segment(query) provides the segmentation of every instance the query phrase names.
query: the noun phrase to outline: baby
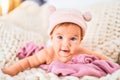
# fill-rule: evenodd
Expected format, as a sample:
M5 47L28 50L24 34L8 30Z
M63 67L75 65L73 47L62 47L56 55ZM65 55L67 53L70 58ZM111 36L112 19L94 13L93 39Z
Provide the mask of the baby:
M87 49L81 46L80 44L83 39L84 36L87 28L86 21L90 21L91 19L91 15L88 13L83 14L80 12L76 10L61 10L57 11L56 9L51 15L49 19L49 32L50 38L52 45L39 51L39 52L33 55L20 60L16 63L12 65L7 68L3 68L2 70L3 72L12 76L13 76L26 69L27 69L39 66L42 64L49 64L54 61L64 62L65 63L69 61L73 57L79 54L83 54L83 53L91 55L93 55L99 58L99 59L108 60L105 56L102 55Z

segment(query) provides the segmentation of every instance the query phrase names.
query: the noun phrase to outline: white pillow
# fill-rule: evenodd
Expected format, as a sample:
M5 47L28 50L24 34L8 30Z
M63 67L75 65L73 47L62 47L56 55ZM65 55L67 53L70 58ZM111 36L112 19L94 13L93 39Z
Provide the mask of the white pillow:
M52 11L50 8L51 8L51 6L47 4L45 4L41 6L40 6L36 3L32 1L28 0L30 1L25 1L19 6L12 11L8 14L3 16L1 16L1 20L2 19L7 22L17 25L19 27L25 29L23 30L27 30L41 34L43 37L44 35L44 43L47 37L47 31L46 31L48 27L48 18Z

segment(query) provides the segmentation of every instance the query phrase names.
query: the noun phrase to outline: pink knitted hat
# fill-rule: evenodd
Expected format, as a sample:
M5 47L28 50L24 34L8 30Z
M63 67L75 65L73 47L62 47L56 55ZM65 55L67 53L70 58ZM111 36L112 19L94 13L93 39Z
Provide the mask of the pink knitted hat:
M86 21L90 21L91 19L91 14L88 12L87 12L83 14L79 11L75 10L60 10L58 11L54 11L51 15L49 21L50 19L49 24L49 36L57 24L64 23L65 22L69 22L74 23L78 25L82 28L82 35L84 36L87 26Z

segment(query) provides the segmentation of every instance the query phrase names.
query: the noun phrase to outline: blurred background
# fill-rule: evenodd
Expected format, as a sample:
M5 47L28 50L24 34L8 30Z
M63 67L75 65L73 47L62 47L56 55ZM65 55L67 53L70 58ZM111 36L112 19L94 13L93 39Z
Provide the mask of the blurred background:
M77 6L82 6L80 7L85 6L92 5L92 4L105 2L109 1L113 1L111 0L0 0L0 15L4 15L8 13L20 5L22 2L27 1L33 1L37 3L38 5L42 6L42 5L47 3L53 5L57 8L73 8Z
M85 6L92 5L96 3L99 3L111 1L113 0L48 0L47 2L50 4L52 4L56 6L57 8L61 8L65 7L68 8L73 7L74 9L74 6Z

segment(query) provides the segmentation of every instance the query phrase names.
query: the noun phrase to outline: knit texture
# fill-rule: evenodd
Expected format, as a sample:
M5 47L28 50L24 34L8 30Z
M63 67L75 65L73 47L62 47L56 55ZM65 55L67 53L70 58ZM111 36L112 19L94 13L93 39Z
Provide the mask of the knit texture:
M101 53L107 56L112 59L112 60L116 62L118 59L118 54L120 54L120 1L118 2L114 2L108 3L111 5L102 4L102 5L101 7L98 3L95 8L95 5L91 7L91 12L93 12L92 15L94 15L92 20L89 24L89 26L85 37L82 44L90 49L95 51L99 53Z
M14 63L14 62L18 60L16 56L18 54L15 54L19 52L18 51L22 45L29 41L32 41L39 45L42 45L43 44L43 40L41 36L42 35L36 34L37 33L27 31L22 29L18 27L13 24L7 23L4 21L0 20L0 67L6 66L10 66L9 65Z

